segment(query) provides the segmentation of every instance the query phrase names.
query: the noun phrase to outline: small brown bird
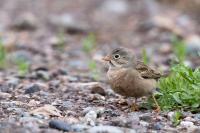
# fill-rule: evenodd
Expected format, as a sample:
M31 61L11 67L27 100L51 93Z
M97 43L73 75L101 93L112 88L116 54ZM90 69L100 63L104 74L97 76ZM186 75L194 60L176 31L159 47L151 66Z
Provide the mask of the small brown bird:
M158 79L162 75L160 73L154 70L143 63L144 62L137 61L135 57L132 53L132 52L127 49L123 48L118 48L113 50L110 54L104 57L103 60L108 61L109 63L109 69L107 73L107 76L112 89L117 93L124 96L133 97L135 98L135 103L133 103L133 107L132 105L133 110L138 110L138 107L136 103L139 97L152 95L155 103L157 107L155 111L159 112L160 108L155 98L152 94L154 89L156 88L156 80L154 79Z

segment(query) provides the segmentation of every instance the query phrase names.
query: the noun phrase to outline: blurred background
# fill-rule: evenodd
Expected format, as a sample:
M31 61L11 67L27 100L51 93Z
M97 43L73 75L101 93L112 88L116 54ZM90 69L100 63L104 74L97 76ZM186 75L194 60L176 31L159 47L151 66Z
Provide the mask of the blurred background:
M95 80L105 79L105 65L100 58L114 48L121 46L132 49L138 58L162 71L167 71L172 62L182 62L190 67L194 68L200 65L200 34L200 19L199 15L200 9L200 0L110 0L58 0L54 1L50 0L0 0L0 60L1 76L8 74L16 74L22 76L38 77L38 75L43 78L48 79L55 76L59 73L82 76L88 76ZM75 80L72 76L70 80Z

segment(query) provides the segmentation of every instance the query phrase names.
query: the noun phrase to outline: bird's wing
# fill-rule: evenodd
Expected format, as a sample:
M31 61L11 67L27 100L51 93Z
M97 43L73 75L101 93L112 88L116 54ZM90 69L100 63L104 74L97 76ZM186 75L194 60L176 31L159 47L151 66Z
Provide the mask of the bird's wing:
M161 73L153 69L146 65L142 62L141 61L137 61L136 66L136 68L135 69L140 73L143 78L157 79L161 77L162 76Z

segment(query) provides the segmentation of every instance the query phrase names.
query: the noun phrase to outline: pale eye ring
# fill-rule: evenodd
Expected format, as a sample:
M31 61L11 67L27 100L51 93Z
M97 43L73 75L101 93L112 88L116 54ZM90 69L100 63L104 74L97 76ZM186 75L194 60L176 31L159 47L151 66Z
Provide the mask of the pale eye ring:
M121 55L118 54L114 55L115 60L116 59L119 59L121 57L119 56Z

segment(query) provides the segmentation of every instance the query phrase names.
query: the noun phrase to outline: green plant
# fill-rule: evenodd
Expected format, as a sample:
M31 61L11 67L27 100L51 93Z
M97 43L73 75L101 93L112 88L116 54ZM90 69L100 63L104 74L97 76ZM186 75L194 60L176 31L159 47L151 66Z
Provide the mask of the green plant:
M174 35L174 37L173 35L171 41L173 46L173 50L177 58L179 63L183 63L184 59L185 61L186 53L186 45L184 40L179 38L178 37Z
M2 40L0 37L0 68L4 68L6 64L6 50L2 42Z
M147 53L145 48L143 48L142 51L142 57L144 64L148 64L149 60L148 62L148 58Z
M22 59L18 59L13 62L16 64L16 65L18 72L20 76L25 76L23 75L27 74L29 67L29 63L26 61Z
M82 48L85 53L89 56L90 56L92 49L94 49L96 45L96 38L94 34L92 33L91 33L83 39L82 44ZM90 61L89 59L88 66L88 67L91 73L91 75L94 80L98 80L99 78L99 72L97 68L96 61L92 59Z
M174 112L174 115L172 117L172 123L174 127L175 125L175 127L180 124L181 113L178 111Z
M162 78L160 79L158 84L160 89L160 92L158 96L157 94L157 99L159 103L159 104L163 110L167 110L180 109L194 111L199 111L200 109L200 83L200 68L196 68L195 70L190 69L192 68L187 67L182 64L180 64L173 66L171 69L171 74L167 77Z
M89 53L94 47L95 49L96 43L96 38L94 34L92 33L91 33L86 37L84 38L82 42L83 46L83 50L87 53Z
M58 39L58 43L57 48L61 51L63 51L65 46L65 39L64 32L60 32L57 37Z
M98 71L96 62L94 60L90 60L88 64L89 68L91 72L91 75L94 80L98 80L99 78L99 71Z

